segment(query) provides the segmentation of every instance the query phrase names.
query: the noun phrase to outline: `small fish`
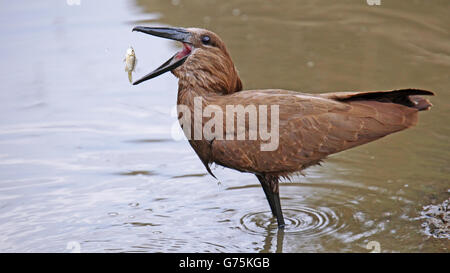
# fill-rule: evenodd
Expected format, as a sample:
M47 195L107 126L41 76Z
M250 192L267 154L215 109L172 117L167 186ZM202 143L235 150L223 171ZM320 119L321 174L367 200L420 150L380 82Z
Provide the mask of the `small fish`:
M128 77L130 84L132 81L132 72L134 71L137 61L134 49L130 46L127 50L126 55L124 60L125 64L125 71L128 72Z

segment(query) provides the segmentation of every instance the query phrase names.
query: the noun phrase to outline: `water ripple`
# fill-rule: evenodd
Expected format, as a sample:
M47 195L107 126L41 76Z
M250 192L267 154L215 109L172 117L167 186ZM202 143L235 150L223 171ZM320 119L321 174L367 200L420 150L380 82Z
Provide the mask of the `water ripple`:
M326 234L331 234L344 227L344 224L340 217L332 209L321 207L315 208L307 207L288 208L283 211L286 225L284 232L292 234L300 234L305 237L320 237ZM252 212L244 215L240 220L241 224L245 231L255 234L266 234L268 229L276 229L277 225L271 213L272 212Z

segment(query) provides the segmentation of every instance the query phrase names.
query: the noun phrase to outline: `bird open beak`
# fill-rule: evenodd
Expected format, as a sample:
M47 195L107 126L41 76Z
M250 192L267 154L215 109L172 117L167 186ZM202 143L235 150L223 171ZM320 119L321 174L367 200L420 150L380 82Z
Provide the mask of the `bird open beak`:
M187 58L191 53L193 49L190 39L191 37L191 33L185 29L181 28L150 27L137 26L133 28L133 31L137 31L156 36L174 40L179 41L183 43L183 47L182 51L178 52L172 57L160 66L153 71L133 83L135 85L158 76L164 73L172 70L178 67L184 63Z

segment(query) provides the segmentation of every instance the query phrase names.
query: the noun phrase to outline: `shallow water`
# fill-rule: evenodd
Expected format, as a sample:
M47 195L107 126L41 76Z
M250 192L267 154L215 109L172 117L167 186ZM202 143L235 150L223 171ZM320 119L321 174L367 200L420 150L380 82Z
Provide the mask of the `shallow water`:
M449 252L449 240L431 237L423 227L422 206L441 203L450 197L450 122L450 22L448 1L381 1L381 6L369 6L363 1L199 1L84 1L48 1L35 2L2 1L0 12L1 56L0 130L0 252L69 252L75 249L84 252L369 252L373 240L383 252ZM188 143L173 140L170 129L178 123L172 114L176 101L177 80L169 73L138 86L129 85L122 60L129 45L134 47L138 60L136 78L158 66L176 51L177 45L170 41L130 32L133 26L142 24L205 27L218 33L226 43L246 88L282 88L307 92L392 89L410 87L432 90L439 96L431 99L435 107L430 112L422 113L417 127L330 157L323 166L306 169L305 174L281 185L281 200L287 223L285 232L278 232L262 190L254 176L220 168L213 169L220 182L209 176Z

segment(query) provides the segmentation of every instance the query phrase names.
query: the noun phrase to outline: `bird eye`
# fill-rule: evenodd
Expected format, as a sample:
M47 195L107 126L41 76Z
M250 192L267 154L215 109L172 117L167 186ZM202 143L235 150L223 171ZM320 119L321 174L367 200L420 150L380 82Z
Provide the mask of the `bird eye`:
M204 45L208 45L209 44L211 39L209 38L211 37L204 35L206 36L204 36L201 38L202 42Z

